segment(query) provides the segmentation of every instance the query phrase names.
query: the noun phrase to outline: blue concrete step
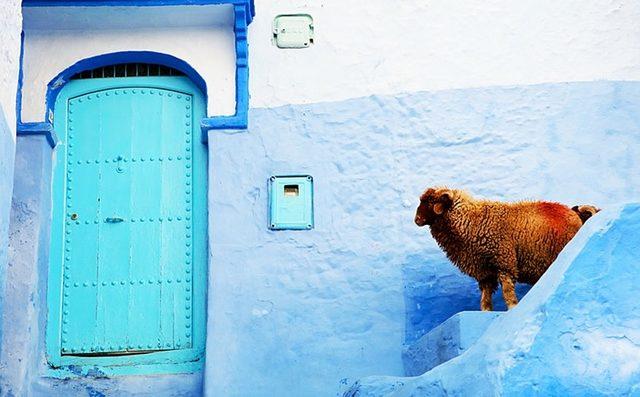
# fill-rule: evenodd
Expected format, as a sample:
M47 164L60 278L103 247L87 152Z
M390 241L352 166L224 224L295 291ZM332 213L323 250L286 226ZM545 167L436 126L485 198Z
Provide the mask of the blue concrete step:
M461 354L477 341L494 319L499 316L501 312L466 311L457 313L423 336L411 345L407 346L403 352L403 360L406 376L418 376L439 365Z

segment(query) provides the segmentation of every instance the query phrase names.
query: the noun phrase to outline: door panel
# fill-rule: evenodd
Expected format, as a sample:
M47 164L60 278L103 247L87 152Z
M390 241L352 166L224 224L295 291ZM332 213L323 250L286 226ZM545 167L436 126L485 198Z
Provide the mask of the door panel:
M63 213L64 224L61 347L61 355L130 353L187 348L192 346L193 315L192 302L193 281L191 276L193 247L193 145L192 141L193 96L173 90L142 86L100 89L70 98L67 107L67 158L65 199L62 208L53 209Z

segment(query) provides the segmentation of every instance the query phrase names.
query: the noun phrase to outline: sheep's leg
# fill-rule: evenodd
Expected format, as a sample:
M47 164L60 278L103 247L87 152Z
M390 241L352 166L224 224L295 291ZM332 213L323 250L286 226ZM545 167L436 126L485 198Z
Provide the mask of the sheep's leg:
M492 299L492 295L496 288L497 284L496 280L484 280L479 282L479 286L481 291L481 296L480 307L482 311L492 311L493 309Z
M499 272L498 276L502 289L503 297L508 309L515 307L517 305L518 301L515 291L515 283L514 278L509 274L505 272Z

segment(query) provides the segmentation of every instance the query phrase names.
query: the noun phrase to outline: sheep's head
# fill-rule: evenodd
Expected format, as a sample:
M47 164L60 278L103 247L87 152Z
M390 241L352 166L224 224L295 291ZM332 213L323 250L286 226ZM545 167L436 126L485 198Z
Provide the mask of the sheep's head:
M414 221L420 227L432 224L450 208L453 203L453 191L446 188L428 188L420 197L420 203L417 209Z
M583 224L591 217L601 210L600 209L594 206L590 205L579 205L581 206L575 205L577 206L572 207L572 210L578 214L581 219Z

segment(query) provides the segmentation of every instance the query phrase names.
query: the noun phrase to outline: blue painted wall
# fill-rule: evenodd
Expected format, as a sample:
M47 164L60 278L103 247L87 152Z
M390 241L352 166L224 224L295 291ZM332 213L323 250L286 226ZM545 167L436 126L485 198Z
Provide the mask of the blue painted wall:
M208 339L205 390L211 396L338 395L356 379L371 374L402 375L402 347L458 311L478 308L479 294L474 283L449 264L426 231L416 227L412 221L418 195L426 185L450 184L490 198L547 198L574 204L588 202L603 206L640 197L640 138L640 82L598 82L446 91L362 98L339 102L251 110L249 132L232 134L210 131L209 158L210 274ZM55 381L41 378L44 369L43 340L49 218L51 150L43 137L19 137L11 231L11 263L6 282L13 300L11 308L4 311L3 357L0 386L16 395L91 394L131 395L136 389L159 395L199 395L203 376L90 378L79 381ZM267 178L272 174L313 174L315 183L315 230L269 232L267 225Z
M606 209L588 222L561 254L559 258L518 306L496 319L474 346L456 359L443 364L421 376L412 378L372 377L361 380L345 397L456 396L636 396L640 390L640 341L638 327L640 320L640 301L636 298L637 280L640 275L640 268L637 264L637 248L640 244L640 203Z
M6 300L4 299L5 271L7 266L8 250L8 236L11 196L13 188L13 176L15 147L15 143L12 130L7 123L2 106L0 106L0 314L6 305ZM2 324L0 324L0 341L3 333ZM0 356L2 353L2 346L0 343Z
M429 235L412 223L417 198L425 186L440 184L462 187L484 197L506 199L544 198L573 204L592 203L605 207L615 202L640 198L640 117L640 84L631 82L592 82L457 90L368 97L338 102L251 110L249 132L237 134L210 133L210 272L208 348L205 389L212 396L336 395L344 391L353 380L365 374L402 375L401 348L458 311L479 308L479 295L475 283L450 265ZM315 183L315 230L274 232L267 229L267 177L272 174L313 174Z

